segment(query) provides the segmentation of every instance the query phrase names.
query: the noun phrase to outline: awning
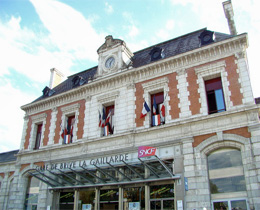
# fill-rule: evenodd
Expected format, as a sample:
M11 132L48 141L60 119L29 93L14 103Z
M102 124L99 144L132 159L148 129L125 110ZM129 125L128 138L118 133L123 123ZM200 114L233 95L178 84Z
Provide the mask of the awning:
M148 158L140 158L135 162L128 163L122 160L122 164L118 165L113 165L107 162L107 164L100 166L94 164L88 167L80 166L77 168L68 168L63 170L59 169L41 171L36 169L28 173L48 185L49 185L50 189L59 189L80 188L93 187L113 185L124 185L134 183L141 183L157 181L176 179L181 177L172 173L172 161L162 160L156 156L153 156Z

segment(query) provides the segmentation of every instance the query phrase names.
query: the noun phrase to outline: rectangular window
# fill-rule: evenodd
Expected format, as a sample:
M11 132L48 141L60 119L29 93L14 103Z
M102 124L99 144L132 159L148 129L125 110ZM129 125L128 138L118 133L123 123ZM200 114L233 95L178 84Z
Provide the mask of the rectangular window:
M72 143L73 139L73 133L75 122L75 115L71 115L71 116L66 117L66 122L65 129L63 129L62 133L63 143L66 144Z
M152 117L151 122L152 120L152 126L157 126L165 123L165 113L164 96L164 92L159 92L161 93L152 94L151 97L151 113Z
M229 193L233 192L246 191L246 188L245 179L243 175L241 176L237 176L224 178L214 179L210 179L210 190L212 194L221 193Z
M35 142L35 146L34 149L36 150L40 148L40 145L42 133L42 124L38 124L37 126L37 130Z
M211 114L221 112L226 110L223 91L222 84L220 76L219 78L217 78L205 81L205 85L207 98L208 106L208 113Z
M112 105L104 107L105 113L104 132L104 136L110 135L113 134L114 130L114 126L113 122L114 118L114 105Z

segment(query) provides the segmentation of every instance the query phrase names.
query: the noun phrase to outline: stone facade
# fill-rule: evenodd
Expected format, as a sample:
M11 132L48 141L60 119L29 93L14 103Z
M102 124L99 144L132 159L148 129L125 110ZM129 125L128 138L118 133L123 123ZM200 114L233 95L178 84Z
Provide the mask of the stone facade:
M168 157L174 160L173 173L180 177L174 180L175 194L175 209L177 209L177 201L183 201L183 209L190 210L213 209L213 200L246 198L248 209L260 210L260 173L260 141L259 106L255 104L252 92L245 53L247 46L247 33L235 36L229 36L204 46L199 46L195 49L189 50L189 44L185 42L187 48L185 52L179 53L145 64L137 64L138 56L150 56L145 52L154 47L135 53L131 53L122 40L111 40L99 49L100 56L97 76L88 80L85 84L64 91L60 90L62 86L70 82L70 79L55 87L56 93L48 97L44 97L22 107L25 112L24 126L20 149L16 161L0 164L1 198L0 203L1 209L24 209L29 172L38 166L67 161L96 158L124 153L136 153L139 146L151 146L159 149L159 157ZM209 180L209 172L207 160L208 155L217 150L225 148L232 148L241 151L243 172L245 178L246 190L230 197L223 195L218 197L211 194ZM208 104L204 81L221 76L226 111L208 115ZM144 101L151 107L152 100L151 95L163 91L165 108L165 123L158 126L151 126L152 121L151 112L144 118L140 118ZM41 210L49 208L56 209L59 201L57 192L53 191L46 183L40 182L37 209ZM113 120L114 131L111 135L103 136L99 125L99 114L103 106L115 105ZM75 115L75 122L73 132L73 142L69 144L63 144L61 125L66 124L66 116ZM37 123L43 123L40 149L34 149ZM115 56L116 68L112 70L105 69L105 62L111 52ZM176 39L164 43L165 49L170 48ZM131 61L127 62L120 57L127 54ZM146 197L146 209L150 209L149 198ZM188 179L188 191L184 185L184 178ZM197 38L200 32L188 34ZM150 191L147 184L146 192ZM178 42L179 46L184 43Z

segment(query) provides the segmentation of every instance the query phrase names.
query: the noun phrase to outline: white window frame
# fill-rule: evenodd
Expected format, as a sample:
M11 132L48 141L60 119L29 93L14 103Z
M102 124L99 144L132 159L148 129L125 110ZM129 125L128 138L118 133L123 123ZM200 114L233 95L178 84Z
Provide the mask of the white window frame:
M117 118L116 111L116 107L117 99L119 95L120 92L118 91L113 91L107 94L103 94L97 97L97 100L99 104L99 109L96 111L100 110L101 117L102 119L103 111L103 107L105 107L109 106L114 105L113 125L114 127L113 136L118 131L116 130L118 126L117 127L117 123L116 116ZM102 137L104 132L102 128L100 134L101 138ZM99 114L95 115L98 116L99 116ZM97 125L98 127L98 124Z
M77 127L78 121L79 112L80 104L78 103L77 103L67 106L61 108L62 114L61 125L65 128L67 122L67 118L70 116L75 115L75 121L73 131L73 139L72 143L76 141L77 141L77 137L78 125ZM63 144L63 140L61 136L62 132L62 130L61 128L60 135L59 144Z
M158 79L143 83L142 85L144 92L143 97L148 105L151 111L149 112L145 118L144 125L145 128L147 128L151 127L151 117L152 107L150 107L151 105L151 95L154 94L161 92L164 92L164 96L165 100L165 123L170 120L168 112L170 108L168 110L169 105L168 102L168 92L169 90L168 85L169 81L168 77L165 77ZM167 94L167 97L165 97L166 96ZM158 126L153 126L156 127ZM137 117L139 117L138 115Z
M230 99L231 93L229 90L229 83L227 79L227 73L225 69L226 65L225 61L219 61L219 62L208 64L210 65L205 65L201 67L195 68L195 74L196 72L198 78L197 83L199 86L200 99L201 107L200 113L204 115L208 115L208 104L206 91L205 86L205 81L216 78L221 77L222 86L224 98L224 100L226 107L226 111L230 109L233 105L232 101Z
M43 142L45 129L47 114L45 113L41 113L43 114L36 115L31 117L32 121L32 123L30 135L29 144L28 148L29 150L33 150L35 146L37 131L38 125L41 124L42 124L42 134L41 136L39 149L43 146Z

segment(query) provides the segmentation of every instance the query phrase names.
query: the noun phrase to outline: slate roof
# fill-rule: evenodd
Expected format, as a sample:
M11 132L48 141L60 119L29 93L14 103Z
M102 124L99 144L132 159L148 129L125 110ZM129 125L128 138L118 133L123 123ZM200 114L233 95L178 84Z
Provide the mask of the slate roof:
M16 150L7 152L4 153L0 153L0 163L8 162L12 161L16 161L16 157L15 156L19 151L20 150Z
M196 49L200 47L200 41L199 37L202 32L206 30L206 28L199 30L167 41L158 44L134 53L133 67L137 68L138 67L151 63L151 57L149 53L150 53L153 48L158 47L163 49L164 53L164 58L167 58L180 54ZM232 35L224 34L216 32L215 33L215 42L221 41L226 39L229 38L233 37Z
M173 56L193 50L201 47L199 36L204 31L208 29L204 28L197 31L175 38L155 45L136 52L135 51L134 55L132 59L132 64L134 68L146 65L152 62L157 62L155 61L151 61L151 55L149 54L153 48L158 47L163 50L164 56L162 59L168 58ZM56 91L50 96L45 96L43 95L34 101L35 102L43 99L49 97L62 93L75 88L72 81L75 76L80 76L86 80L85 84L91 79L93 79L97 71L97 66L94 67L70 76L63 82L51 90ZM233 37L233 35L226 34L215 32L215 38L214 42L218 42L223 40L228 39Z

